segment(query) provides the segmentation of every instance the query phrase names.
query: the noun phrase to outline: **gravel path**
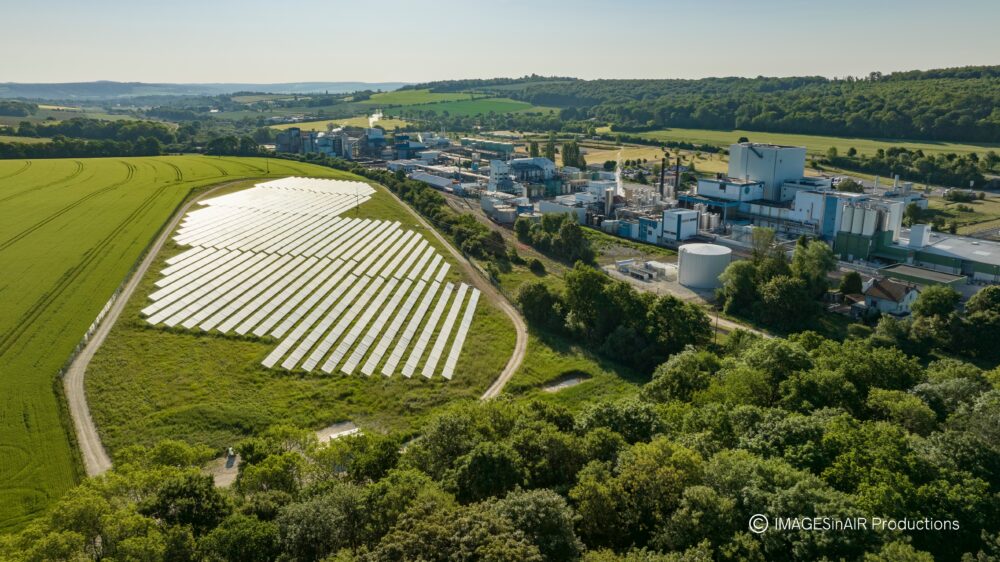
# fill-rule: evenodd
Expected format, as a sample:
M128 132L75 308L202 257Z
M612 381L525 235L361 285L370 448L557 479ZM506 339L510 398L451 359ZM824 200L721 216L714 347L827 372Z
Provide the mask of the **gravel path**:
M91 415L87 401L84 382L85 372L91 360L104 341L142 279L164 245L173 233L181 219L197 201L219 190L248 180L244 179L220 184L204 192L186 203L172 218L151 247L88 343L68 367L63 378L64 391L75 430L78 445L87 475L92 476L101 474L111 468L112 462L105 449Z

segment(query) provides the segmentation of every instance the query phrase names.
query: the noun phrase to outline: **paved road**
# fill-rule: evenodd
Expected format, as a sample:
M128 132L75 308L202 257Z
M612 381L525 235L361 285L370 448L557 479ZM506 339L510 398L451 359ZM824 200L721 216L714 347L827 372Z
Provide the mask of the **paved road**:
M198 200L217 191L248 179L246 178L215 186L189 201L173 216L130 279L88 343L69 366L63 377L64 390L87 476L99 475L111 468L112 463L101 441L100 436L91 416L87 402L84 381L86 370L91 360L104 341L140 282L163 246L173 233L181 219Z
M488 400L499 395L523 362L527 349L528 330L525 322L518 312L496 289L490 282L485 279L480 271L454 247L452 243L441 234L412 207L398 198L391 190L385 188L386 192L410 212L420 224L429 230L450 252L466 272L472 283L510 318L516 330L516 338L514 352L503 370L481 397L481 400Z

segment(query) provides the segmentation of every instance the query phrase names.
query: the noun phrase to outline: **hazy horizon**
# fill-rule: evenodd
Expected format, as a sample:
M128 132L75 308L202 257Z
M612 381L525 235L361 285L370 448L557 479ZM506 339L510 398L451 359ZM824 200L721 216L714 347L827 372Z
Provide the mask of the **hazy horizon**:
M552 0L497 0L490 3L450 0L427 3L385 0L376 14L357 2L308 0L278 4L254 0L219 0L209 3L180 0L170 5L138 5L120 0L96 0L87 4L58 0L43 5L22 3L8 8L8 21L41 22L47 40L40 40L37 25L10 26L0 38L0 82L53 83L100 81L163 83L411 82L533 74L599 78L696 78L724 76L863 76L872 73L1000 63L1000 36L990 28L1000 19L1000 3L983 0L955 0L945 9L929 0L871 2L844 0L835 7L801 0L777 0L766 5L721 0L709 6L688 0L625 0L612 4L595 0L580 0L571 6Z

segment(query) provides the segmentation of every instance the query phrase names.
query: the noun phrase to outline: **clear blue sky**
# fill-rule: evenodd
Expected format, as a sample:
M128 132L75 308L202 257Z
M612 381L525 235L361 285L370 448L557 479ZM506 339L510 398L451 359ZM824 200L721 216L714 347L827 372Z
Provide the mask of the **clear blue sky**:
M542 74L599 78L643 78L777 75L862 75L874 70L884 71L1000 63L1000 0L706 0L488 0L350 0L181 0L150 2L146 0L53 0L42 2L9 0L0 11L3 22L0 44L0 81L47 82L106 80L165 82L405 81Z

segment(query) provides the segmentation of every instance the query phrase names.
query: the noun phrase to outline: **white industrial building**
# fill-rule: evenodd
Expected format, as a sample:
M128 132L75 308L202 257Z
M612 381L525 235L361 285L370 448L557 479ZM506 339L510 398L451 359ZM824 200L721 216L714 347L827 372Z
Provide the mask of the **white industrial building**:
M720 177L714 178L706 178L698 179L697 186L697 195L719 200L743 202L763 199L765 190L763 182L759 181L743 179L736 177Z
M699 223L699 214L697 211L684 209L668 209L663 212L662 227L662 239L673 242L685 240L697 235Z
M744 142L731 145L729 149L729 157L728 174L730 178L752 179L763 182L764 198L775 201L781 200L781 187L787 181L800 179L804 176L806 148Z

